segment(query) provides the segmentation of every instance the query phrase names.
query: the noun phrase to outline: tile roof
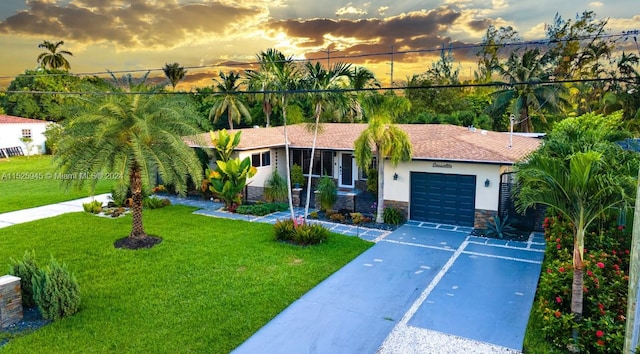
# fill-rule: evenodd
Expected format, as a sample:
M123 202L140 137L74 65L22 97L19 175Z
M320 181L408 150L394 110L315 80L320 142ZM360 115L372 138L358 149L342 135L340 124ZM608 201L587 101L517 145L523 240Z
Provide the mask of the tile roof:
M44 124L48 123L47 121L18 117L6 115L0 115L0 124L12 124L27 123Z
M525 157L530 153L537 149L541 142L539 139L514 135L512 147L509 149L509 134L442 124L398 124L400 128L407 132L413 147L413 159L445 160L450 161L467 161L491 163L512 163ZM326 123L321 126L317 139L316 149L353 150L353 141L367 128L367 124L331 123ZM284 146L284 134L282 126L281 127L256 128L238 129L243 132L238 150L245 150ZM290 125L287 130L291 148L308 148L312 146L313 132L307 129L305 124ZM208 133L199 136L204 143L195 143L193 139L187 139L190 146L212 147Z

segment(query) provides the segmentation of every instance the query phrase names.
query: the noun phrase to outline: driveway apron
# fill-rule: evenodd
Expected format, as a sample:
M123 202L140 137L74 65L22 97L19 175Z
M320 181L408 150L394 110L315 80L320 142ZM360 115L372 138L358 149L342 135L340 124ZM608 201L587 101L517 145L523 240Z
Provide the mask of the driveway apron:
M532 235L528 242L510 242L469 236L469 229L440 225L410 222L399 228L297 300L236 349L234 353L410 353L502 352L509 353L521 351L524 335L538 280L544 248L544 240L541 235Z

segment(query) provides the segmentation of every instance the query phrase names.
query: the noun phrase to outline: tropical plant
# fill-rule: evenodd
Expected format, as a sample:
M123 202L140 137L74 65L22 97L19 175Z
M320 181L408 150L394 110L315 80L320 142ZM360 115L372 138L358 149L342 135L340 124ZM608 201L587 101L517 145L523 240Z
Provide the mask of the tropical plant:
M47 52L40 53L37 59L39 66L43 68L58 69L62 68L63 70L68 71L70 70L70 65L69 61L65 57L65 55L72 56L74 55L70 52L66 50L57 51L60 46L64 45L64 41L51 42L45 40L37 46L40 48L45 48Z
M377 107L375 107L376 113L369 122L368 126L354 142L354 154L356 159L356 163L359 168L368 168L371 164L373 160L373 151L375 151L378 176L378 196L376 216L376 223L383 223L384 203L384 167L385 159L389 159L390 163L395 167L401 161L410 161L412 153L412 147L408 134L392 123L392 117L403 109L395 110L389 107L386 99ZM394 103L391 107L405 107L402 105L396 106ZM397 100L392 97L391 101Z
M257 169L251 165L251 158L245 157L242 161L240 158L230 159L228 161L216 160L217 168L214 170L208 169L207 174L209 181L209 188L214 194L224 202L226 210L233 212L242 204L243 192L247 183L247 179L252 177L257 173Z
M286 200L287 196L287 188L286 181L279 173L276 168L265 182L264 197L269 202L281 202Z
M330 177L325 175L326 176L321 177L316 186L320 200L320 205L322 210L327 210L332 208L335 203L337 199L337 187L334 180Z
M112 94L100 94L86 98L87 103L80 107L78 114L65 126L65 133L60 143L60 147L54 158L60 172L77 175L82 173L99 177L102 172L117 172L123 177L115 181L117 190L122 194L130 191L132 198L132 229L129 237L116 241L116 247L135 248L150 247L161 239L148 236L144 229L142 210L143 190L147 190L158 174L165 184L173 185L176 192L182 194L186 191L188 178L197 181L202 180L202 171L199 160L193 150L182 141L183 136L196 136L199 132L190 118L195 114L188 102L179 97L170 97L155 94L158 89L142 83L136 84L131 83L127 89L112 87ZM87 182L93 191L98 180L94 178L63 180L65 186L74 185L81 187Z
M163 71L165 75L170 82L172 86L172 90L174 91L177 84L185 77L187 71L185 68L176 63L169 64L167 62L163 68Z
M560 112L566 103L564 96L564 86L545 84L541 83L548 79L549 74L544 67L540 50L536 49L525 49L524 54L517 51L512 52L505 64L497 65L495 69L506 81L502 83L508 88L493 92L493 103L490 108L494 116L502 117L508 110L515 116L521 132L533 132L534 130L531 113L535 112L545 124L544 110L554 113Z
M209 119L216 122L221 115L226 112L228 120L229 129L233 129L233 124L235 120L239 125L243 116L247 121L251 121L251 116L248 110L242 101L239 94L240 86L240 75L236 73L230 72L226 74L221 71L219 75L222 81L214 79L216 91L213 96L214 104L209 114Z
M515 196L516 206L519 212L523 212L528 208L537 205L543 205L560 213L574 225L573 247L573 278L571 296L571 312L578 323L583 313L584 261L585 232L596 220L612 209L629 205L634 185L632 177L611 173L618 166L609 165L601 153L593 151L571 153L567 158L550 157L541 153L535 154L525 162L518 165L517 172L518 189Z
M506 239L514 235L517 230L515 227L513 227L506 216L503 220L497 215L489 220L487 231L485 236L495 238L502 239Z
M82 205L84 211L90 213L95 214L99 214L102 210L102 202L97 200L93 200L93 201L87 203L83 203Z
M297 164L293 164L290 170L290 174L291 182L294 186L297 186L301 187L305 185L305 181L302 168L301 166Z
M263 112L265 116L267 128L271 125L270 118L273 111L273 107L277 104L278 98L273 92L268 92L277 88L277 78L274 74L274 64L273 59L278 56L278 52L273 49L268 49L266 52L264 51L256 55L260 66L258 71L250 70L246 70L247 81L247 85L251 91L261 91L261 104Z
M383 217L384 223L392 225L399 225L405 222L405 219L404 214L402 210L394 207L386 207L388 208L384 208Z
M232 155L234 151L240 143L241 135L241 131L229 134L226 129L222 129L217 132L218 133L210 132L211 140L215 150L215 156L217 160L226 161L230 160Z

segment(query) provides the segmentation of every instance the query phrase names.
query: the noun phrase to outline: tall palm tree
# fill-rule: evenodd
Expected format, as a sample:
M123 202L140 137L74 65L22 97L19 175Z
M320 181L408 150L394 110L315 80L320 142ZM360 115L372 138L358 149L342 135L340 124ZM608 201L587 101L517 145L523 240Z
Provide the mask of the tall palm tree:
M163 71L165 75L170 82L172 86L172 90L174 91L177 84L185 77L187 71L185 68L176 63L169 64L167 62L163 68Z
M286 175L288 191L288 199L291 218L295 219L295 214L293 206L291 187L289 141L287 127L287 109L289 102L289 95L288 91L295 89L298 85L301 74L299 68L294 61L292 57L287 57L279 51L274 49L268 49L267 51L260 54L264 63L270 74L272 86L275 91L280 91L279 95L280 105L282 110L283 122L283 129L285 144L285 155Z
M70 64L68 60L63 55L74 56L70 51L64 50L58 51L60 46L64 45L64 41L59 41L54 43L46 40L38 45L39 48L44 48L48 51L42 53L37 57L37 61L40 67L45 68L56 69L63 68L63 70L68 71L70 70Z
M312 174L317 137L320 123L320 117L323 111L323 105L329 104L333 100L338 101L335 96L341 97L342 93L330 91L333 89L338 89L340 84L345 82L341 80L348 78L350 71L350 64L339 62L326 69L318 62L314 65L308 61L305 66L306 70L306 76L303 80L303 86L310 91L310 98L314 108L314 115L313 134L311 154L309 165L309 169L306 200L304 214L304 218L307 217L310 203Z
M604 158L602 152L590 151L579 151L565 158L539 153L535 154L528 160L518 166L517 175L518 187L515 197L517 210L523 212L530 207L537 205L544 205L557 211L570 221L574 227L573 272L571 310L578 322L581 318L583 309L583 286L584 248L585 232L591 224L607 211L631 203L627 191L633 184L632 177L624 177L610 172L617 168Z
M143 226L142 204L143 190L149 187L152 180L159 174L163 182L175 186L177 192L185 193L188 177L195 181L202 180L202 169L195 152L182 141L182 136L190 136L199 133L189 119L197 114L186 101L180 97L171 97L155 94L158 90L143 83L131 86L128 92L115 86L111 88L112 94L94 96L77 108L79 113L70 119L54 159L61 172L79 176L96 177L66 180L68 186L74 184L81 186L87 182L93 190L101 173L108 172L120 177L117 181L117 190L121 193L131 192L132 198L132 229L129 236L116 242L116 246L135 249L150 247L159 242L159 238L148 236Z
M247 70L246 72L248 88L253 91L262 91L261 99L263 112L265 115L266 123L266 127L270 127L270 118L273 111L273 107L277 104L277 96L272 92L276 86L276 78L274 77L270 59L275 55L274 49L269 49L256 55L259 62L259 70Z
M362 120L364 117L364 110L362 106L362 102L372 91L362 91L370 89L380 88L380 83L376 78L373 72L366 68L362 67L354 67L351 71L349 77L349 88L356 90L346 94L347 104L346 103L347 108L345 114L352 123L356 120Z
M210 112L209 117L215 122L226 111L229 125L229 129L233 129L233 122L235 121L239 124L241 121L242 116L249 121L251 121L251 116L248 110L240 98L239 92L240 90L240 74L230 72L226 74L220 71L219 75L222 81L215 79L217 92L213 96L215 103Z
M521 132L531 132L535 130L529 113L536 112L543 122L547 123L543 113L544 110L554 113L561 111L566 101L563 96L564 90L562 86L556 85L540 84L550 77L542 63L542 56L538 48L528 49L521 55L517 51L512 52L506 63L497 66L495 70L507 80L502 83L509 87L492 93L494 100L491 109L495 116L501 116L508 110L517 117Z

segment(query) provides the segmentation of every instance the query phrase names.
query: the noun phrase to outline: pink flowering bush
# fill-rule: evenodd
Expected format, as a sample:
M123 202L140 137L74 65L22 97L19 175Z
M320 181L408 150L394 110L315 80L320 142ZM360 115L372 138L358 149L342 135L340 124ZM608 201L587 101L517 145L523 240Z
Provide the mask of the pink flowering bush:
M575 344L572 335L572 328L577 324L571 312L571 288L573 276L572 256L573 246L573 225L559 217L550 217L545 219L544 225L547 247L536 299L536 304L542 314L542 331L546 339L555 346L563 350L576 346L583 353L618 353L622 352L624 338L629 261L630 236L623 227L603 227L602 232L590 231L585 237L583 319L578 322L579 340Z

